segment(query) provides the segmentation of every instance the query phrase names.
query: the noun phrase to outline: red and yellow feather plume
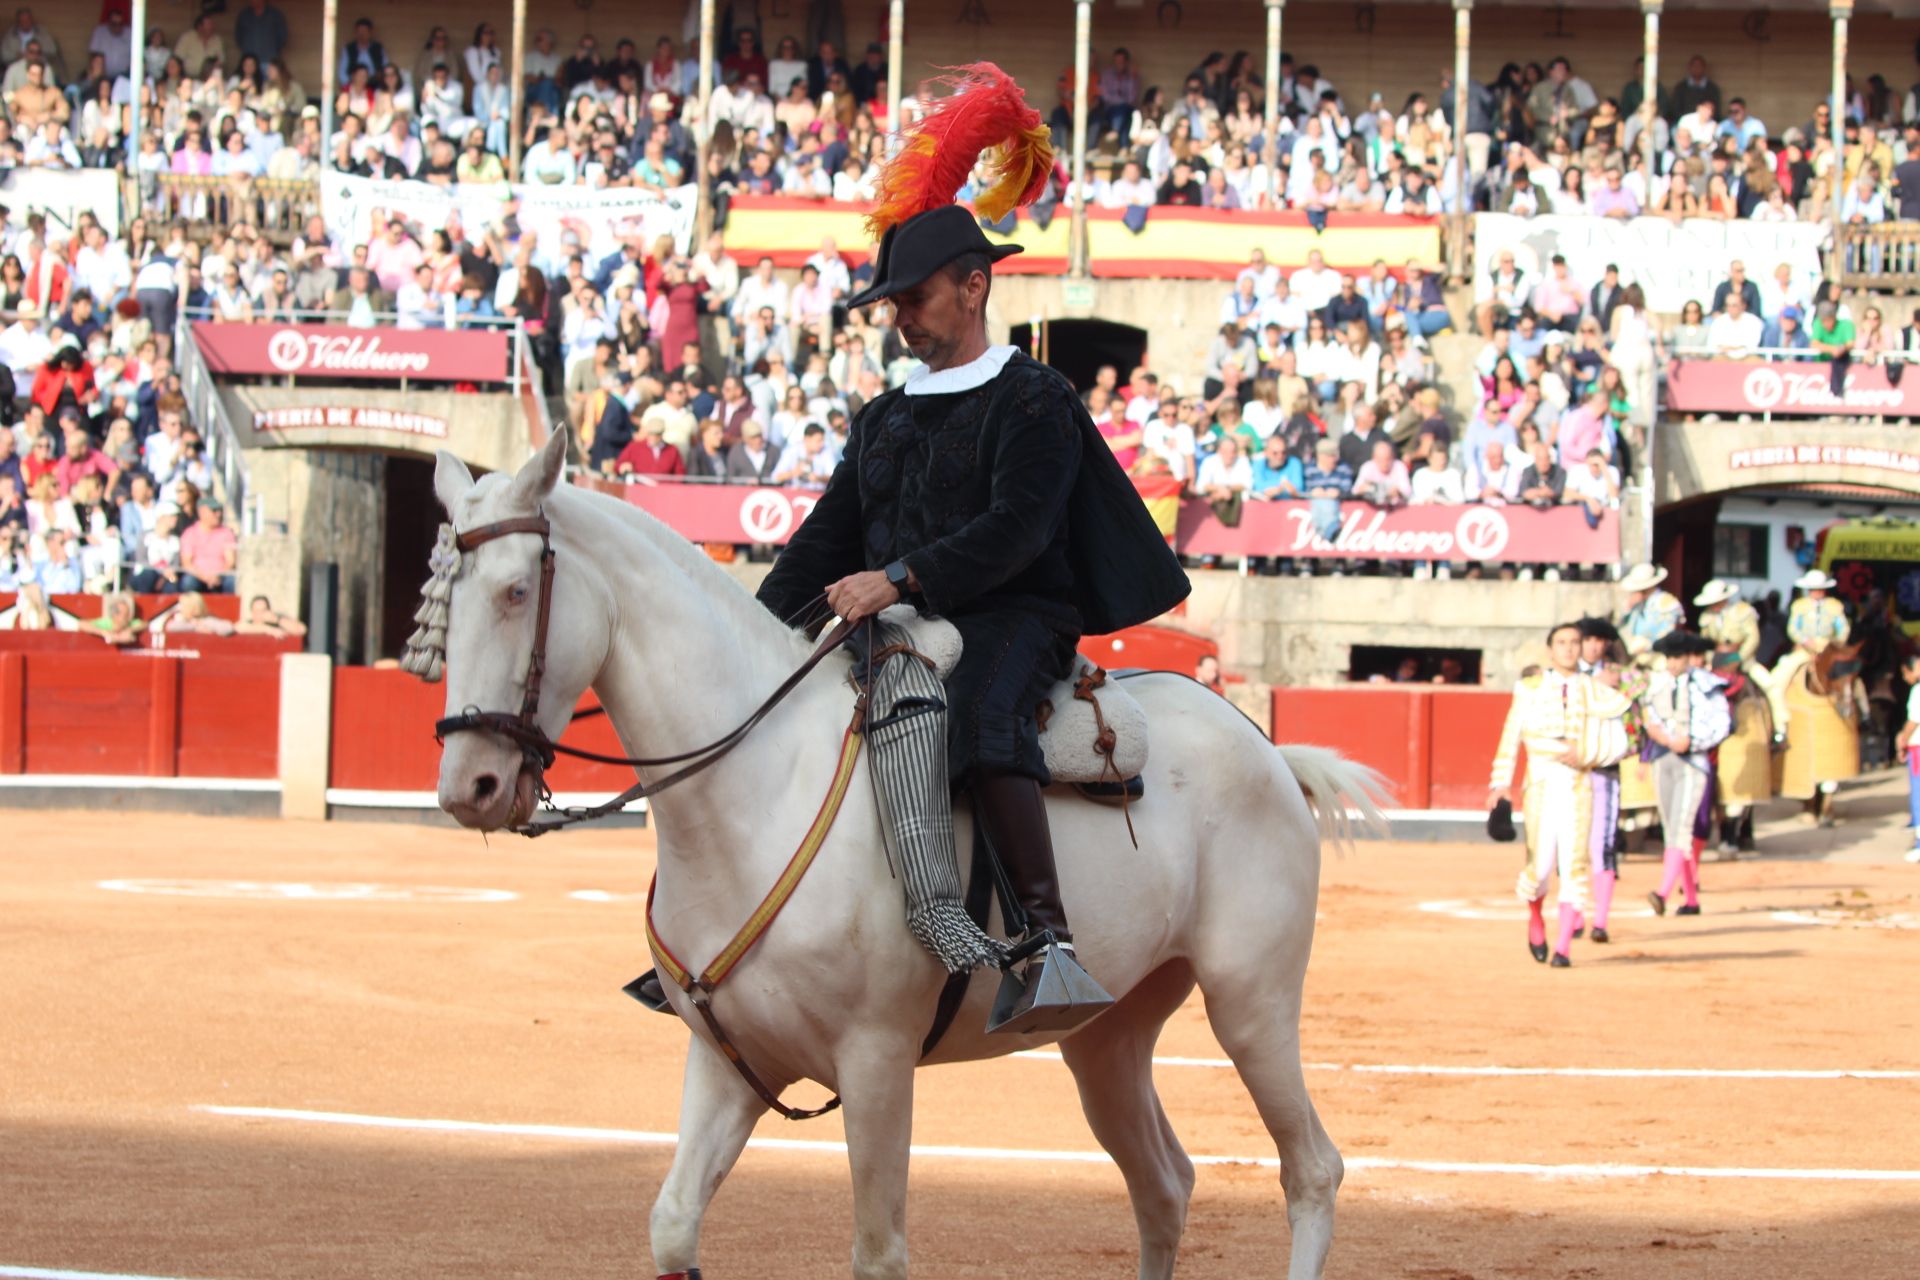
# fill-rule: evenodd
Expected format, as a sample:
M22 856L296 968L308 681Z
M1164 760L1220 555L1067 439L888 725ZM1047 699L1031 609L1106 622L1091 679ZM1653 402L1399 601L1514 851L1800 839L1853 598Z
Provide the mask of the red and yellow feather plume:
M878 180L876 204L866 220L866 228L876 242L888 229L926 211L951 204L983 153L992 152L993 184L974 198L975 209L983 218L998 219L1040 197L1054 163L1049 131L1039 112L1028 105L1018 84L992 62L982 62L954 68L932 83L949 89L949 95L935 100L922 117L906 130L901 148L884 164Z

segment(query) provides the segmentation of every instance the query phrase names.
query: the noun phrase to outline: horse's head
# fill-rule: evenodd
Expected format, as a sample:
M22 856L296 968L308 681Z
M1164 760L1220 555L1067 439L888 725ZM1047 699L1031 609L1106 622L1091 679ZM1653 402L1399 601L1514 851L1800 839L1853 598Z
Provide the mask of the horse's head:
M543 541L537 532L513 532L489 539L465 552L452 583L446 631L447 716L478 710L518 715L524 701L539 621ZM438 786L439 805L464 826L491 831L527 820L534 811L538 778L517 743L495 731L463 731L446 735ZM568 436L561 430L514 475L492 474L476 482L463 462L444 450L438 456L434 488L455 530L462 534L504 521L544 515L555 525L550 536L557 548L560 538L553 495L564 467ZM557 562L548 612L545 663L534 720L548 737L557 741L606 654L605 636L596 642L586 621L594 616L580 557Z

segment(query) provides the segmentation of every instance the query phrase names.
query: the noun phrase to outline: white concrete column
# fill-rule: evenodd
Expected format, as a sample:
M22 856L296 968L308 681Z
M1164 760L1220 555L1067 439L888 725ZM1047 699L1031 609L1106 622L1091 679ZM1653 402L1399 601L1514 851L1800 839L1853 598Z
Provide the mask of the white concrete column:
M511 45L509 151L507 172L510 180L519 181L523 149L523 133L526 98L525 89L525 60L527 5L525 0L514 0L512 14Z
M889 128L897 136L904 126L900 118L900 102L902 94L904 6L903 0L890 0L889 8L888 55L888 110Z
M701 241L711 231L714 216L706 169L715 123L711 118L711 99L713 87L715 16L715 0L700 0L700 39L698 72L699 118L696 136L696 231Z
M126 169L129 174L136 174L135 161L139 153L141 132L144 124L141 96L146 77L145 52L147 17L147 0L131 0L130 35L133 47L129 73L131 87L130 128L126 139L128 143Z
M327 654L290 653L281 655L278 739L278 771L281 788L281 817L293 819L325 820L328 815L326 794L330 773L332 664Z
M1465 139L1468 125L1471 29L1473 0L1453 0L1455 12L1455 45L1454 100L1447 108L1452 112L1453 160L1456 182L1455 189L1461 217L1470 216L1472 211ZM1463 245L1466 237L1460 236L1458 241Z
M1088 274L1089 262L1085 200L1087 174L1085 148L1088 129L1089 100L1091 0L1075 0L1075 88L1074 92L1071 178L1073 189L1068 258L1069 275L1082 279Z
M1643 91L1641 148L1645 159L1646 190L1648 202L1652 203L1658 155L1654 127L1658 112L1660 22L1664 0L1641 0L1644 26L1642 87Z
M1830 117L1830 140L1833 151L1830 221L1832 232L1832 250L1829 256L1829 276L1837 285L1844 279L1845 264L1844 224L1842 209L1846 189L1844 132L1846 103L1845 85L1852 0L1834 0L1829 9L1833 25Z
M1281 88L1281 49L1282 19L1285 0L1264 0L1266 12L1266 89L1264 123L1264 160L1267 167L1269 207L1276 203L1278 188L1277 182L1278 158L1277 126L1279 115L1279 96Z
M323 23L321 56L323 65L322 83L320 167L322 173L330 172L333 161L331 139L336 126L335 117L335 101L340 89L338 78L338 0L323 0Z

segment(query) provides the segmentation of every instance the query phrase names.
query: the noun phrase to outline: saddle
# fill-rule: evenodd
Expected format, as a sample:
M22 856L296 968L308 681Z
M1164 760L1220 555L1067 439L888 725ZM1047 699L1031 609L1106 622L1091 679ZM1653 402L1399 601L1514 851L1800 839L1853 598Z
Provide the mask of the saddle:
M1148 728L1145 712L1134 698L1104 670L1079 657L1071 676L1059 682L1038 707L1036 717L1044 762L1057 783L1069 783L1094 798L1116 798L1123 787L1132 799L1142 794L1139 780L1147 762ZM951 676L962 653L962 638L957 628L942 618L921 616L909 606L897 605L881 613L881 620L905 629L914 648L931 662L942 681Z

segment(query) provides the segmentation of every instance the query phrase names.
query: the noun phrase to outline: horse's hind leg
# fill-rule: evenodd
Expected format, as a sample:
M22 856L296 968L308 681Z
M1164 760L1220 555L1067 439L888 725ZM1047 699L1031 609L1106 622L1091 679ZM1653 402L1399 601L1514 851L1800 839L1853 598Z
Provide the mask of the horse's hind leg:
M1308 1095L1300 1063L1298 1027L1305 954L1291 964L1286 957L1263 956L1245 945L1250 933L1223 929L1218 937L1235 941L1236 952L1196 965L1212 1029L1232 1059L1277 1147L1292 1236L1288 1280L1319 1280L1333 1237L1336 1194L1343 1176L1342 1158L1323 1128Z
M658 1273L664 1277L682 1274L698 1267L698 1238L704 1212L716 1191L738 1159L765 1105L739 1074L716 1050L696 1036L690 1045L684 1083L677 1148L667 1176L652 1208L649 1239Z
M1074 1075L1086 1117L1096 1138L1112 1157L1126 1180L1141 1239L1140 1280L1171 1280L1194 1181L1194 1169L1165 1116L1152 1080L1152 1053L1163 1023L1193 987L1192 976L1185 964L1176 962L1156 971L1115 1006L1062 1044L1062 1054Z

